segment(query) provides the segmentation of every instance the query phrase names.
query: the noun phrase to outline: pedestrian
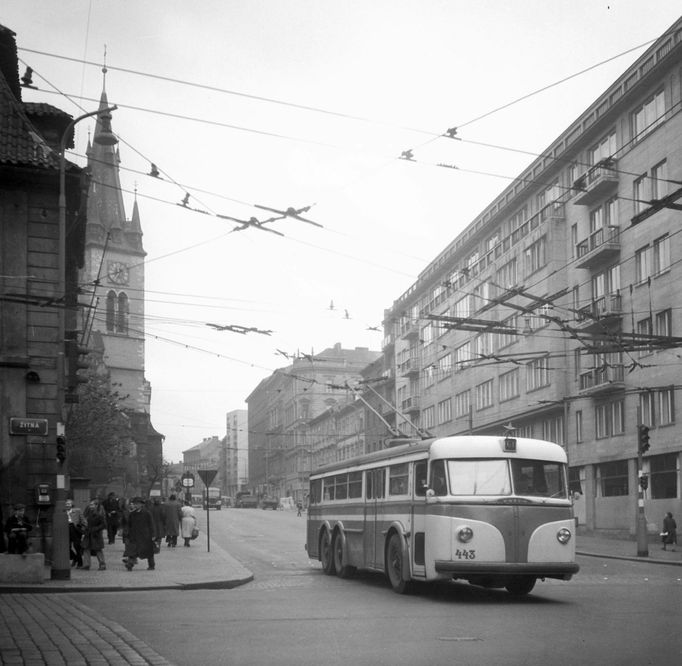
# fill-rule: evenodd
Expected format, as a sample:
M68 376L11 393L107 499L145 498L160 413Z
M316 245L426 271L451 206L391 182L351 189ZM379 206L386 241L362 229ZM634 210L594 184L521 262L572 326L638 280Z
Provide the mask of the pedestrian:
M154 541L155 537L153 521L151 516L144 506L144 500L140 497L133 497L131 507L126 522L123 527L123 536L125 547L123 560L127 570L131 571L138 562L138 559L148 559L148 570L155 570L154 547Z
M69 528L69 538L71 566L80 569L83 565L81 541L86 528L87 524L80 509L74 506L72 499L66 499L65 505Z
M661 534L663 544L662 549L667 550L666 546L669 544L673 546L677 544L676 529L676 523L671 512L667 512L663 520L663 530ZM674 546L670 550L675 551Z
M108 543L110 545L115 543L115 537L120 526L121 510L120 501L115 492L110 492L104 502L103 505L106 515Z
M155 537L155 553L160 553L160 544L162 539L162 535L165 534L164 521L164 507L161 503L161 497L155 496L151 501L151 505L148 507L153 520Z
M184 540L184 547L190 547L190 541L193 535L193 530L197 527L197 522L195 512L190 502L186 501L181 510L182 515L181 524L181 534Z
M297 503L297 517L301 517L302 515L302 511L303 505L301 500L300 499Z
M175 495L171 494L168 501L163 506L163 519L164 531L166 539L167 547L176 547L179 533L179 528L181 516L181 507L177 500Z
M83 569L89 570L91 562L91 555L96 556L99 564L99 570L105 570L106 566L103 552L104 546L104 541L103 534L107 526L104 516L99 507L99 503L97 499L93 498L88 505L83 513L86 523L86 527L81 544L83 553Z
M15 504L13 514L8 519L4 527L5 532L8 540L8 554L18 554L25 558L28 547L28 534L32 528L25 516L25 504Z

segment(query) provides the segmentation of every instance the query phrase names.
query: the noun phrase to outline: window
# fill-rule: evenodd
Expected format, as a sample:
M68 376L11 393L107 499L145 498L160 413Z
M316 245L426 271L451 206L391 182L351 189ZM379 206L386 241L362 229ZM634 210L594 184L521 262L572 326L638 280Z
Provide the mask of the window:
M480 360L480 358L488 356L492 353L493 345L492 346L493 338L493 333L485 332L479 334L474 340L474 356L476 360Z
M564 425L563 416L552 417L554 418L545 419L542 423L542 439L561 445L564 445Z
M436 372L437 376L437 381L440 381L450 376L453 366L453 357L451 353L448 354L438 359Z
M580 443L584 441L583 436L583 415L581 410L577 410L575 414L576 439L576 443Z
M639 141L652 131L664 121L665 111L665 102L664 91L662 90L651 97L640 107L633 113L632 120L632 131L634 140Z
M489 303L489 285L486 281L477 285L473 288L472 309L475 312Z
M633 197L634 213L636 214L641 212L648 204L648 198L646 195L646 190L645 186L647 174L644 174L633 181Z
M648 457L650 476L651 499L676 499L678 496L678 453L672 453L669 454Z
M519 369L516 368L499 376L499 384L500 402L506 401L519 396Z
M655 335L661 336L672 337L672 311L668 309L660 312L655 315Z
M449 475L451 494L456 495L511 495L511 487L508 464L506 460L484 460L448 460L447 465Z
M478 410L493 406L493 380L491 379L476 386L476 405Z
M471 346L470 342L468 342L455 349L455 371L460 371L466 368L468 363L471 359Z
M460 417L464 416L469 415L470 411L470 389L462 392L455 395L455 413L456 417Z
M547 263L546 252L546 237L544 236L530 245L525 251L525 270L527 276L543 267Z
M652 267L654 275L657 275L669 269L671 264L670 257L670 243L668 233L654 240L653 248Z
M651 352L651 345L649 344L652 333L652 322L650 317L648 317L637 321L636 327L638 336L644 336L638 341L639 349L638 356L640 357Z
M591 165L595 165L601 161L609 158L616 153L617 149L616 142L616 135L614 130L607 135L603 137L600 141L589 150L589 159Z
M385 495L385 468L369 470L366 471L366 495L367 499L382 499Z
M597 439L603 439L614 435L623 434L624 430L624 406L622 400L616 400L611 402L600 404L595 407L595 435Z
M429 487L431 488L436 496L442 496L447 495L447 480L445 468L445 460L436 460L431 463Z
M565 466L560 463L521 459L511 459L511 466L514 488L514 493L518 495L559 498L565 499L567 495L565 471Z
M427 465L426 461L417 461L414 466L414 492L415 496L425 496L427 487Z
M651 171L651 199L663 199L668 193L669 185L667 180L668 176L667 171L667 163L665 159L663 161L654 166Z
M422 412L422 424L424 428L428 428L433 427L435 420L435 408L432 404L431 406L424 408Z
M409 485L408 484L408 478L409 470L407 462L396 465L389 466L389 495L391 496L408 494Z
M348 474L348 497L352 499L355 498L362 498L362 472L352 472Z
M668 389L662 389L657 391L658 425L668 425L674 422L674 389L670 388Z
M597 472L601 496L606 497L627 495L629 491L628 478L628 469L627 460L604 463L598 465Z
M110 291L107 295L106 310L106 331L124 334L128 334L129 307L127 295L123 292L116 295L114 291Z
M543 358L536 359L526 364L526 390L531 391L546 386L550 385L550 378L549 361L548 357L541 357Z
M515 334L518 326L518 314L514 314L501 322L502 325L508 327L509 331L505 332L497 333L497 349L501 349L510 345L517 341L518 336Z
M465 318L469 317L471 313L470 302L470 298L471 297L467 296L457 301L454 305L452 313L454 317Z
M638 284L647 280L649 276L649 253L650 247L647 245L635 251L635 279Z
M452 420L452 402L451 397L438 403L438 424L440 425L448 422Z
M642 424L652 427L655 425L654 414L654 397L652 391L647 391L639 394L640 416Z

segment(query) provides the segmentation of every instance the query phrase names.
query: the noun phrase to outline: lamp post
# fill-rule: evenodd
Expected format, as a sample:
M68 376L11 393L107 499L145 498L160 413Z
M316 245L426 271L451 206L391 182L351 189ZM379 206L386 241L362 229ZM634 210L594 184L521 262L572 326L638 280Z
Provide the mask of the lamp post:
M64 435L65 427L65 360L64 347L66 335L66 309L67 305L66 282L66 163L65 155L67 140L75 125L83 119L98 115L111 118L108 114L118 107L113 106L84 114L72 120L62 133L59 148L59 190L58 207L59 211L58 226L59 241L58 246L58 295L62 300L62 306L58 308L58 346L57 369L57 407L58 421L56 425L57 435ZM70 579L69 528L65 505L67 493L66 474L66 461L59 461L55 487L55 503L52 526L52 558L51 579ZM109 129L94 138L95 142L105 145L112 145L117 141Z

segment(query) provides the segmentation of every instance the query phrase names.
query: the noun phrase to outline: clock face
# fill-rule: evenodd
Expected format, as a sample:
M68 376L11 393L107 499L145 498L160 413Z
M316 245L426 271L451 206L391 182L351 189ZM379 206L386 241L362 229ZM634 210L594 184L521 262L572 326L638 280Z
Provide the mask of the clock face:
M123 285L128 283L129 274L127 266L121 262L110 262L108 272L108 278L114 283Z

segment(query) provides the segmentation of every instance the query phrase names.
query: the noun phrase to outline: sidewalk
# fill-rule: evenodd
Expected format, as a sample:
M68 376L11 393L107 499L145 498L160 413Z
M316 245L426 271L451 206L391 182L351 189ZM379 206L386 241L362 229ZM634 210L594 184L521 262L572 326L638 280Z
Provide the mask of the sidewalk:
M127 571L122 561L124 545L118 536L115 545L105 545L104 553L107 569L103 571L98 571L96 558L92 558L93 568L89 570L71 568L69 580L50 580L50 570L46 567L46 577L42 584L0 583L0 594L12 592L66 592L177 589L208 589L231 588L251 581L254 575L212 540L208 552L206 533L202 532L189 548L184 547L182 538L176 548L169 548L162 542L160 554L155 555L155 570L147 571L147 560L140 560L132 571Z
M682 566L682 547L676 546L673 552L671 546L667 546L667 550L663 550L659 538L650 537L648 545L648 556L637 556L638 547L636 540L616 539L598 535L577 535L576 540L576 555L628 560L646 563Z

